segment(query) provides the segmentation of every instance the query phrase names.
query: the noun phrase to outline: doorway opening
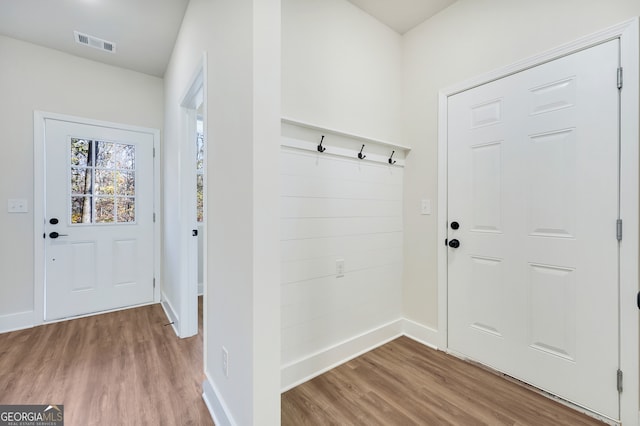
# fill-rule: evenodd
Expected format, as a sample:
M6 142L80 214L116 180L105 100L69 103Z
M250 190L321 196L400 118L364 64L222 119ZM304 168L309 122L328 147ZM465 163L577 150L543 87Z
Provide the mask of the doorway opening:
M180 169L185 171L180 173L180 189L183 196L180 196L180 231L183 235L180 239L182 247L180 265L183 280L179 290L179 322L176 331L180 337L184 338L196 335L198 331L198 297L206 294L206 237L207 233L206 220L206 129L205 70L206 56L205 56L190 82L180 104L182 111L182 135L180 143ZM206 312L206 301L202 307Z

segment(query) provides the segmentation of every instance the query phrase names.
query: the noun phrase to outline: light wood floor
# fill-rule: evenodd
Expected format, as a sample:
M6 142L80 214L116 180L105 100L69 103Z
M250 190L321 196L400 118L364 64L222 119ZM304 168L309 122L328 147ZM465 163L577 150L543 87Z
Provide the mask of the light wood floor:
M603 424L490 372L438 351L428 348L405 337L401 337L392 342L359 357L283 394L281 399L282 425L291 426L314 425L478 425L555 425L599 425Z
M202 321L200 319L200 335L187 339L178 339L170 326L164 326L168 320L159 304L52 324L15 332L0 334L0 404L64 404L66 426L110 425L214 425L201 396L203 378Z
M0 335L0 404L65 404L65 425L214 425L201 397L202 371L202 318L198 336L182 340L176 337L159 305L144 307L58 323ZM602 424L496 375L405 338L399 338L287 392L281 398L282 424L286 426L321 425L493 425L598 425Z

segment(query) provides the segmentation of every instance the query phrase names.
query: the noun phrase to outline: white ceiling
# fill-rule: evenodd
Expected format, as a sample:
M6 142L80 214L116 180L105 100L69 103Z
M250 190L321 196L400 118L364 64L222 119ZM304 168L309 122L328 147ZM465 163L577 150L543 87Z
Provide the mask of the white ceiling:
M457 0L348 0L352 3L365 11L402 35L417 25L446 8Z
M167 65L189 0L0 0L0 34L112 65L162 77ZM450 5L457 0L348 0L396 31L402 34ZM73 30L114 43L117 47L114 54L75 43Z
M69 53L97 61L162 77L168 62L189 0L0 0L0 34ZM110 53L75 43L73 30L75 30L116 44L116 53Z

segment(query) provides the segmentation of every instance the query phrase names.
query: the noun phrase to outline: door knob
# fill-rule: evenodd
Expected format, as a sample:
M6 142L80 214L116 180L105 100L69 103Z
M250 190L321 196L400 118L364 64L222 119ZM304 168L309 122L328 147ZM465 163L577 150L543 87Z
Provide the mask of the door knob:
M455 230L459 229L459 225L460 226L458 222L456 221L452 221L450 225L453 230Z
M61 236L69 236L66 234L58 234L60 233L53 231L55 232L51 232L49 235L50 238L55 239Z
M59 220L56 218L51 218L49 221L50 224L54 225L59 223Z
M454 248L456 248L460 247L460 243L459 240L455 239L453 239L448 242L449 247L456 249Z
M197 236L198 234L198 230L192 230L192 236Z

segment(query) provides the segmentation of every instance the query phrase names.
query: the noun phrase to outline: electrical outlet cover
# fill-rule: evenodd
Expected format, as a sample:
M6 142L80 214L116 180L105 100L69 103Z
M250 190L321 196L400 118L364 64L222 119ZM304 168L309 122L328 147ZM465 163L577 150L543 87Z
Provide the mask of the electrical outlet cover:
M225 377L229 377L229 365L228 352L227 350L223 345L222 350L222 367Z
M344 259L336 259L336 277L339 278L344 276L345 272L345 270Z

